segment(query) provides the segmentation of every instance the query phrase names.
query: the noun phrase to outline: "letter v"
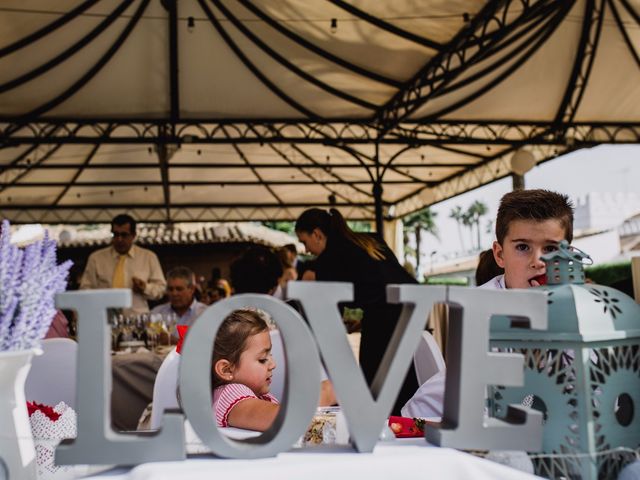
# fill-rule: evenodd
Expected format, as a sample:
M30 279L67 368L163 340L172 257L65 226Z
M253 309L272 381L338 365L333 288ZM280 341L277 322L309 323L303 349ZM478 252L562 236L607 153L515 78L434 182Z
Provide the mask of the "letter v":
M445 301L445 287L436 286L430 287L414 285L391 285L387 287L387 296L390 303L404 303L401 316L376 374L370 390L351 350L337 305L340 302L353 301L353 284L326 282L289 282L288 287L289 297L300 301L313 331L330 378L334 386L341 407L345 415L351 438L356 450L360 452L371 452L377 442L385 420L389 415L402 383L410 366L433 304Z

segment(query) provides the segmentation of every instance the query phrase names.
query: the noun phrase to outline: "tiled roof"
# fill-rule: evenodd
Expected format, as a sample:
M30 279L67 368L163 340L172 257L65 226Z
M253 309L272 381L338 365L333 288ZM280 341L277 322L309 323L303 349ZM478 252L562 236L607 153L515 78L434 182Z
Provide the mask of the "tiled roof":
M260 224L247 222L222 223L212 222L197 223L153 224L138 223L137 228L137 236L136 243L141 245L205 244L250 242L275 247L291 243L295 243L301 253L304 249L295 238L283 232L271 229ZM44 230L48 231L51 238L55 239L60 247L107 246L111 241L111 229L109 224L88 224L86 225L43 225L39 228L29 225L29 238L20 232L19 227L14 232L14 236L20 244L24 244L43 236Z

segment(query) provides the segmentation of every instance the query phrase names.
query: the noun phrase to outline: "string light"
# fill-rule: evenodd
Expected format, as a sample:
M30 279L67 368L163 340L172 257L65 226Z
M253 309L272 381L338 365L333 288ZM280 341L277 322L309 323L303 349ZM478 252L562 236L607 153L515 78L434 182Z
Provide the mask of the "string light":
M191 16L187 18L187 30L189 33L193 33L195 26L195 21L194 17Z
M336 18L332 18L330 22L330 32L333 34L335 34L337 30L337 20Z

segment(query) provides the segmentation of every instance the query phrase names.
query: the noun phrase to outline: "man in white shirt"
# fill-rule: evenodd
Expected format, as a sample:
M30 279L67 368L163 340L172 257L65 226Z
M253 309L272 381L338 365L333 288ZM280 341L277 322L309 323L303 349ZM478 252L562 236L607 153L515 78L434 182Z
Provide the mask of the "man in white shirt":
M197 317L207 308L206 304L202 303L195 299L195 275L188 267L176 267L168 272L167 277L167 294L169 298L169 302L157 306L150 312L153 314L160 314L166 317L175 315L177 321L177 325L186 325L190 326Z
M112 237L111 246L99 250L90 254L80 285L80 289L131 288L133 293L132 308L127 312L137 314L149 311L147 300L157 300L162 298L166 286L166 282L158 259L155 253L135 245L134 241L136 237L136 222L130 215L122 214L114 218L111 225Z

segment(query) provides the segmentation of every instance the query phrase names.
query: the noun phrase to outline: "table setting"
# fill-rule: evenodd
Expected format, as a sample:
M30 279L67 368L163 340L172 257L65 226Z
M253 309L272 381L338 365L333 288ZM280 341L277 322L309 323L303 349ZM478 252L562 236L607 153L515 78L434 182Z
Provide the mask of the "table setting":
M109 323L111 330L111 346L113 354L123 353L134 353L139 349L143 348L149 351L166 354L177 338L177 332L176 327L178 319L176 313L166 314L155 314L151 313L135 314L112 313L109 318Z

